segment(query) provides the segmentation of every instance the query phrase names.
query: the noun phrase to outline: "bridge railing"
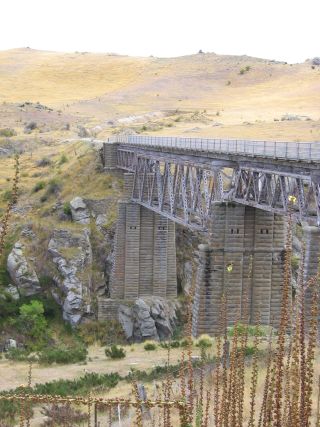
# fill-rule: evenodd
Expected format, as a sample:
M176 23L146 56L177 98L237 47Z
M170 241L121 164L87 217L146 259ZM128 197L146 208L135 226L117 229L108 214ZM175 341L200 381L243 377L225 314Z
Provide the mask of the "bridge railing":
M301 160L313 162L320 162L320 142L293 142L248 140L220 139L190 138L152 136L129 135L119 135L109 138L109 142L113 142L143 145L155 147L162 147L174 149L182 149L209 153L213 152L265 157L286 159L291 160Z

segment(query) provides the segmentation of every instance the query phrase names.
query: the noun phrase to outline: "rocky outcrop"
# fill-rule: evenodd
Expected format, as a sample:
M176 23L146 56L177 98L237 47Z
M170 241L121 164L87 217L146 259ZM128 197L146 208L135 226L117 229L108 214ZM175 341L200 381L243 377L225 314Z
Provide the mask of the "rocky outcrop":
M23 250L24 249L22 243L18 241L14 246L11 252L8 257L7 262L7 269L11 278L13 282L16 286L21 294L27 296L31 296L40 293L41 289L39 281L36 273L33 267L26 257Z
M18 300L20 299L20 295L17 287L12 285L13 284L9 284L5 289L5 292L9 295L10 295L12 299L17 301Z
M63 318L74 326L78 324L83 317L90 314L90 295L91 281L92 251L89 237L90 235L89 230L85 228L79 232L67 230L55 230L52 237L49 242L48 250L58 273L54 275L54 281L57 286L52 292L56 300L63 308Z
M132 305L119 304L119 320L122 326L126 336L129 341L140 342L146 339L157 340L157 341L171 338L175 326L177 321L177 317L176 313L177 307L177 303L158 297L146 297L137 299Z
M76 222L82 224L89 224L90 222L90 213L85 202L84 201L81 197L75 197L70 203L72 219Z

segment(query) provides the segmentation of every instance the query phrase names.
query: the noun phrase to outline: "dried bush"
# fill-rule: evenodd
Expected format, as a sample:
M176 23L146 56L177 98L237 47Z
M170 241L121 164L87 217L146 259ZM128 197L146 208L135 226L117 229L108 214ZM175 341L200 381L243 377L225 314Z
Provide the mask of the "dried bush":
M57 426L72 427L78 425L87 421L88 419L88 414L84 413L77 409L75 409L68 404L64 405L53 404L49 406L42 408L41 413L48 418L46 421L41 424L41 427L53 427Z

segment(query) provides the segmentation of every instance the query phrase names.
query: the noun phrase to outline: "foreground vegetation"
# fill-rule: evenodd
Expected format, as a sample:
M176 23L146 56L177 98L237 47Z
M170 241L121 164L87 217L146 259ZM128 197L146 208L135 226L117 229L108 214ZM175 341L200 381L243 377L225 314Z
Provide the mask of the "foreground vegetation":
M319 274L305 282L303 254L298 277L298 288L292 304L290 292L291 268L291 219L288 218L288 227L280 325L276 332L271 328L267 337L260 326L258 318L254 327L248 325L248 316L239 319L231 330L227 327L226 296L222 299L220 334L213 340L209 337L202 337L195 343L191 336L193 289L188 297L185 339L161 344L167 352L167 363L148 372L137 369L124 376L117 373L104 374L90 373L73 380L60 380L32 386L32 364L29 370L27 385L2 394L0 409L4 425L14 425L20 417L20 425L31 425L34 414L42 403L47 425L98 425L99 417L108 415L108 422L111 426L115 419L114 409L119 421L135 426L154 425L168 427L176 424L185 427L197 426L234 427L299 427L320 426L320 413L316 359L318 351ZM23 355L19 349L8 354L15 358L26 356L30 362L35 360L45 363L61 363L86 361L85 334L79 333L68 349L51 347L45 315L45 301L31 300L20 305L12 320L25 336L27 353ZM4 249L10 215L18 196L19 162L16 158L15 174L12 191L3 218L0 236L0 256ZM105 394L110 392L121 382L128 382L132 389L127 397L105 399ZM127 350L111 342L106 351L107 358L118 360L127 356ZM178 364L172 364L170 352L180 347L180 359ZM159 343L144 343L144 351L148 354L157 350ZM146 396L141 383L154 381L154 389ZM194 358L194 348L198 349L200 357ZM99 328L95 328L97 338L101 337Z

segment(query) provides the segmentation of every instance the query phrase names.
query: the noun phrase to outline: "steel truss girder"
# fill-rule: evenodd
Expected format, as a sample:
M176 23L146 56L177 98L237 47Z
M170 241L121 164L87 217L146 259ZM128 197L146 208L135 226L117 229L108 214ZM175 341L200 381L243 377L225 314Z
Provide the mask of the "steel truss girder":
M185 158L179 154L166 157L160 153L143 152L140 147L137 151L130 147L126 148L122 146L118 150L118 168L134 173L134 181L132 193L132 200L179 223L195 229L205 230L212 219L212 208L214 203L227 202L234 202L279 214L286 215L290 208L294 219L300 222L304 221L314 225L320 225L320 178L304 171L295 173L281 170L275 166L274 170L269 164L268 169L229 162L207 162Z

